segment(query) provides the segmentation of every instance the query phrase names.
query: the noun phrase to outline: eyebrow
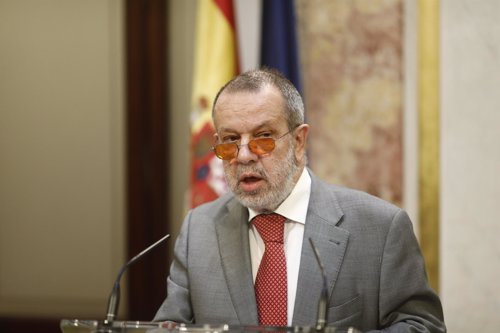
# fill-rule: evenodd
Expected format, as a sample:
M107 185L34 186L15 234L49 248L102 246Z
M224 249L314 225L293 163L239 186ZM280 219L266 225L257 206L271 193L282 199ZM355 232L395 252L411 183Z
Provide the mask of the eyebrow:
M263 128L271 126L269 121L266 121L262 123L253 128L251 131L252 132L259 130ZM228 127L229 128L223 127L222 126L219 130L220 132L224 132L239 133L239 132L235 130Z

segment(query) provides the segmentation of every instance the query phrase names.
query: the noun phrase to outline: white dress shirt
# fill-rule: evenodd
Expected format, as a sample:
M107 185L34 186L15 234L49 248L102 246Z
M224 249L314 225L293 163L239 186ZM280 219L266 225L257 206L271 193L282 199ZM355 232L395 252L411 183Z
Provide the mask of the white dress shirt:
M285 200L274 212L287 218L284 231L284 242L285 254L287 265L287 288L288 292L287 303L287 322L290 327L292 323L297 286L304 229L311 190L311 178L306 168L304 168L299 180L290 194ZM249 225L249 239L253 277L254 283L265 248L264 242L253 224ZM258 213L249 208L249 221L251 221Z

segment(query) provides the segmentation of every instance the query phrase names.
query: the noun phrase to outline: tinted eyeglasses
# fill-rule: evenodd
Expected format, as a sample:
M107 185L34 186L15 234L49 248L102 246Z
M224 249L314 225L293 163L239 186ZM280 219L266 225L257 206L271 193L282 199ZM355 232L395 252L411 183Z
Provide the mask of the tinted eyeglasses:
M243 145L239 145L235 142L225 143L218 144L212 147L212 149L218 158L224 160L230 160L237 157L239 152L240 147L247 145L250 151L255 154L259 156L272 152L275 148L275 142L279 140L288 134L289 134L294 130L291 130L286 133L275 139L271 137L259 138L254 139L250 140L247 144Z

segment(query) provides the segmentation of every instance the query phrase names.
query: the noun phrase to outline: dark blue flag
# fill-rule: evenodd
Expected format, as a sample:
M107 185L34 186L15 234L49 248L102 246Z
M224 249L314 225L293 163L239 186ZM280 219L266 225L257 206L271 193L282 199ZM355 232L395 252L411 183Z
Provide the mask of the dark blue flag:
M294 0L263 0L262 15L261 61L261 65L274 68L283 73L296 87L301 94L302 90L300 76L299 60L295 24Z

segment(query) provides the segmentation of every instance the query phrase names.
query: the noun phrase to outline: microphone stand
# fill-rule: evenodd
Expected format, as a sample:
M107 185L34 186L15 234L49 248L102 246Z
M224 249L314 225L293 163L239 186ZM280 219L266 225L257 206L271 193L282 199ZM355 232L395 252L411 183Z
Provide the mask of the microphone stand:
M140 259L147 253L162 243L171 236L168 234L138 254L127 262L120 270L114 283L113 288L108 300L108 304L107 313L104 323L105 327L110 327L117 315L118 311L120 296L120 281L121 277L126 270L134 263Z
M327 324L327 317L328 295L328 290L327 279L324 267L322 263L318 252L311 238L308 239L315 255L316 260L319 266L321 271L323 284L320 299L318 305L318 314L315 329L318 332L325 332L325 328Z

